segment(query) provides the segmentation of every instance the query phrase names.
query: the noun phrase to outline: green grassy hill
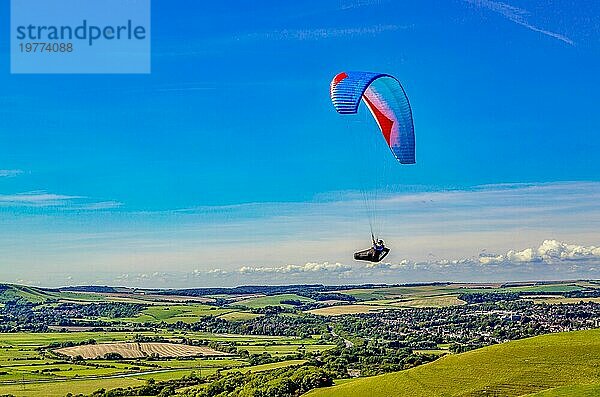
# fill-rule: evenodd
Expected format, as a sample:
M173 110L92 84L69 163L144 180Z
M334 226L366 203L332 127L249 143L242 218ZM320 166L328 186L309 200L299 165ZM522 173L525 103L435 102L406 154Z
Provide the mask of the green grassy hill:
M263 308L267 306L279 306L291 308L293 305L281 303L287 301L299 301L305 303L310 303L315 301L313 299L298 295L294 294L278 294L280 295L275 295L253 298L242 300L230 305L231 306L241 306L249 308Z
M36 303L45 301L54 298L54 294L52 292L41 289L40 288L7 284L0 285L0 302L8 302L17 300Z
M23 302L42 303L50 301L66 300L75 301L102 301L106 300L102 295L70 292L63 292L53 289L49 289L19 285L9 284L0 284L0 303L12 302L17 301Z
M550 389L545 391L528 395L525 397L596 397L600 396L600 384L588 384L586 385L572 385Z
M330 388L316 390L307 394L307 397L340 397L367 396L371 397L468 396L515 396L534 395L538 397L578 396L599 395L600 386L600 328L596 330L551 334L493 346L461 354L446 356L434 362L405 371L369 378L360 379Z

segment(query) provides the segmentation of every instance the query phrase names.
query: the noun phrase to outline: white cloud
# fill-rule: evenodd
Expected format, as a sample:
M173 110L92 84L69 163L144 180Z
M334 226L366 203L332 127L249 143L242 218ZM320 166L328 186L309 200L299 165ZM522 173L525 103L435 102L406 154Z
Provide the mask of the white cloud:
M385 0L353 0L349 1L343 1L340 5L339 10L346 10L365 7L372 6L377 6L382 4L383 3L388 2Z
M19 175L23 173L23 171L22 170L18 170L12 169L13 170L5 169L4 170L0 170L0 177L14 177Z
M123 206L123 203L116 201L110 200L112 201L104 201L86 204L82 205L79 209L88 210L103 210L119 208Z
M242 266L236 270L228 271L216 269L206 271L194 270L195 275L229 276L231 281L241 275L244 280L262 284L266 284L283 280L288 283L300 281L315 283L342 283L350 281L356 283L384 282L389 283L408 282L453 281L499 281L546 279L559 279L566 276L573 277L583 276L594 278L600 277L594 265L600 265L600 247L569 244L554 240L546 240L537 248L528 248L521 250L510 250L503 254L495 255L482 255L477 258L439 259L427 261L417 261L406 259L396 262L369 263L355 262L351 264L333 263L307 263L303 265L290 264L281 266Z
M532 248L528 248L521 251L516 251L512 250L508 252L506 256L509 261L514 262L531 262L536 260L537 259Z
M82 198L81 196L72 196L47 193L43 191L36 191L34 192L30 192L4 195L0 195L0 205L11 206L57 206L69 201Z
M527 28L528 29L559 40L570 45L574 45L574 42L569 38L561 34L537 27L529 22L527 18L529 16L529 12L525 10L503 2L488 0L463 0L469 3L492 11L504 17L512 22Z
M267 32L255 33L249 34L243 37L250 39L285 40L297 40L301 41L337 38L344 37L352 37L368 35L377 35L383 33L396 31L407 28L406 26L392 25L373 25L375 26L363 27L339 28L296 29L286 29Z
M585 246L574 244L570 244L554 240L544 240L542 244L536 249L532 248L528 248L521 251L510 250L506 254L496 255L481 255L478 261L482 264L490 264L511 263L515 264L522 263L540 262L549 263L559 263L562 261L567 261L591 259L600 259L600 247L592 246Z
M87 210L89 211L114 209L122 206L122 203L115 201L105 201L95 202L84 196L65 195L50 193L43 191L28 192L12 194L0 194L0 207L26 207L49 208L54 208L78 210Z
M238 271L243 274L250 273L261 273L265 274L274 273L286 273L284 274L292 273L308 273L331 272L335 273L353 270L351 266L338 263L331 263L325 262L323 263L307 263L304 265L296 265L290 264L282 266L269 267L261 266L243 266Z
M600 247L592 246L584 246L573 244L568 244L564 242L560 242L555 240L545 240L537 250L540 257L547 261L555 260L556 259L571 260L595 258L600 258Z

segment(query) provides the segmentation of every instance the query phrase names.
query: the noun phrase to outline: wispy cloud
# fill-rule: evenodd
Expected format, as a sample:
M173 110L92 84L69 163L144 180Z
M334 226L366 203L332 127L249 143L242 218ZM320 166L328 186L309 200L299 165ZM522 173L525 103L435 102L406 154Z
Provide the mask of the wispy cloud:
M396 31L407 28L407 26L389 24L387 25L377 25L366 27L332 28L300 29L287 29L264 32L250 33L241 38L252 39L279 40L294 40L303 41L325 39L353 37L369 35L377 35L383 33Z
M41 191L32 191L34 192L29 192L14 194L6 194L0 195L0 205L7 206L38 206L42 207L49 206L59 206L77 199L84 198L80 196L74 196L54 194Z
M365 7L374 6L378 6L389 1L385 0L349 0L347 1L342 1L338 9L341 10L346 10Z
M81 210L87 210L91 211L112 209L120 207L122 203L115 201L94 201L84 196L65 195L50 193L43 191L28 192L12 194L0 194L0 207L9 207L18 208L22 207L37 208L47 208Z
M327 262L321 263L317 263L311 262L304 265L291 265L268 267L270 266L243 266L238 271L243 274L282 274L321 273L321 272L328 273L336 273L349 271L353 270L351 266L339 263L331 263Z
M93 211L96 210L103 210L114 209L119 208L123 206L123 203L117 201L111 200L112 201L107 201L93 202L85 204L80 205L80 209Z
M14 177L19 175L23 173L23 171L22 170L14 169L0 169L0 177Z
M463 0L476 6L487 9L496 13L513 22L526 28L561 41L570 45L574 45L574 42L566 36L552 31L541 28L531 23L528 18L530 15L529 11L502 2L490 0Z

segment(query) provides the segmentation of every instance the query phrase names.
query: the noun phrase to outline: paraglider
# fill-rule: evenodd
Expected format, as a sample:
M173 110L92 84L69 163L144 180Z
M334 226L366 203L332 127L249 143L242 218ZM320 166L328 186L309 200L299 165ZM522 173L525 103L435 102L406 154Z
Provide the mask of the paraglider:
M400 164L415 164L415 139L412 112L407 95L399 81L391 75L380 73L354 71L338 73L333 79L330 86L330 94L333 105L338 113L344 115L352 115L358 112L361 101L366 105L376 122L391 152ZM372 262L378 262L385 258L391 249L384 246L383 240L376 239L371 225L372 248L354 253L354 259Z
M355 260L360 260L372 262L379 262L385 258L390 251L390 249L385 246L384 242L380 239L376 241L375 240L374 236L372 236L373 246L369 249L357 252L353 255Z

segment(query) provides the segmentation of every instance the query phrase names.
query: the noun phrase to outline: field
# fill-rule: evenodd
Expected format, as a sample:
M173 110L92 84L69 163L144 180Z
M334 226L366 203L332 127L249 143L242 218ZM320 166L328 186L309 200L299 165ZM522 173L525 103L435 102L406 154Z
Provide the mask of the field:
M172 343L131 343L135 336L179 339L183 337L220 342L235 342L240 348L259 353L267 352L280 357L300 351L314 351L327 349L334 346L320 343L316 338L302 339L291 337L220 334L197 332L171 332L163 330L156 332L67 332L41 333L0 333L0 395L11 394L18 396L63 396L69 393L90 393L100 388L112 388L143 385L148 379L165 380L180 378L193 372L204 375L209 375L219 371L237 368L254 371L267 370L268 366L249 366L248 362L237 357L184 357L193 354L214 354L212 349ZM132 358L125 360L88 359L82 364L67 362L59 357L54 357L49 351L39 349L52 343L83 342L92 339L98 343L57 349L62 353L94 358L113 351ZM147 354L157 353L163 356L182 356L175 359L147 359L135 346L141 346L141 351ZM269 365L279 366L296 365L295 361L286 361Z
M294 305L287 304L283 304L280 302L285 301L315 302L314 300L299 295L293 294L281 294L279 295L265 296L246 299L235 302L235 306L241 306L249 308L263 308L267 306L280 306L290 308Z
M137 317L129 318L113 319L119 321L138 323L155 322L175 323L179 321L187 323L192 323L198 321L201 317L208 316L217 316L232 312L232 310L222 309L212 306L201 304L191 304L187 305L159 305L151 306L143 310Z
M323 344L308 344L304 345L292 344L285 344L281 345L253 345L245 346L242 348L252 354L257 354L268 353L275 356L292 354L303 351L304 352L309 352L324 351L333 348L333 345Z
M253 319L257 317L260 317L262 315L249 312L239 311L233 311L217 316L220 318L229 321L244 321Z
M597 282L577 282L498 284L440 284L325 290L356 297L355 303L334 296L314 301L315 292L308 290L280 290L271 292L245 287L231 294L223 293L201 296L180 294L164 295L154 290L129 290L119 287L115 292L65 291L13 285L0 286L0 307L7 309L16 303L35 307L30 313L52 320L47 329L61 332L11 332L0 333L0 393L21 396L63 396L68 393L91 393L95 390L142 385L149 380L166 381L194 374L205 376L233 371L258 372L301 364L313 358L343 342L330 324L356 320L334 316L393 311L386 316L412 316L416 309L464 310L452 307L466 304L463 294L518 292L521 303L575 304L581 301L600 302ZM392 396L480 395L513 396L529 394L541 397L576 395L596 395L600 386L586 384L600 379L600 341L600 331L553 335L502 344L457 355L452 353L450 343L414 346L413 351L424 356L445 356L437 361L408 370L379 377L337 380L338 386L311 394L315 396ZM369 339L368 334L355 335L350 331L338 332L346 338L346 347L359 346ZM288 333L292 326L304 327L314 320L321 326L308 332ZM50 313L64 305L66 316L59 323ZM301 335L301 337L256 335L273 331L273 326L280 335ZM184 339L199 341L198 346L184 343ZM280 306L279 310L262 310L268 306ZM210 329L214 332L196 332L192 329ZM108 352L121 355L104 358ZM305 313L323 316L315 319Z
M66 382L40 383L27 383L15 385L0 385L0 394L11 394L16 396L31 397L37 397L41 396L50 397L63 397L69 393L75 394L83 393L88 394L101 388L110 389L119 387L140 386L144 384L144 380L129 378L111 378L107 379L77 380Z
M551 297L536 297L532 299L535 303L558 304L575 304L581 302L591 302L600 303L600 298L596 297L588 298L568 298L560 296L555 296Z
M206 347L193 346L171 343L145 343L123 342L121 343L113 343L93 344L62 348L54 350L55 352L72 357L82 356L85 359L101 358L110 353L118 354L125 358L141 358L156 355L159 357L181 357L204 356L224 356L229 354L220 352Z
M387 306L371 304L351 304L349 305L341 305L331 306L310 310L307 312L312 314L324 316L336 316L350 314L354 314L374 312L387 309L400 309L397 307L391 306Z
M500 284L437 284L410 286L403 286L368 288L362 288L339 290L334 292L349 295L357 299L357 303L338 305L310 310L309 313L326 316L367 313L387 309L410 308L435 308L462 305L466 303L459 298L460 294L475 293L522 293L522 299L533 299L537 303L545 302L550 304L571 303L578 303L579 301L600 302L600 298L566 298L558 294L569 292L598 288L597 284L583 281L581 282L562 282L546 284L524 283L507 286ZM542 296L538 294L555 294ZM528 297L529 293L533 298Z
M600 396L600 384L589 384L587 385L573 385L561 387L556 388L528 395L527 397L595 397Z
M566 387L562 390L598 390L598 386L581 386L600 382L600 330L590 330L546 335L493 346L457 355L448 355L434 362L405 371L358 380L330 388L316 390L307 394L307 397L339 397L368 396L372 397L469 396L489 395L494 396L518 396L536 393L550 389ZM578 394L563 394L559 389L535 396L580 395Z
M456 296L462 293L518 292L527 293L555 293L576 291L583 290L583 286L576 283L556 283L545 285L527 285L503 286L496 284L486 285L466 284L462 285L458 284L440 284L404 287L389 287L362 289L357 289L341 290L336 292L350 295L362 301L391 300L402 298L417 298L438 297L452 295ZM585 283L586 286L594 288L593 284ZM599 287L595 284L595 288Z

